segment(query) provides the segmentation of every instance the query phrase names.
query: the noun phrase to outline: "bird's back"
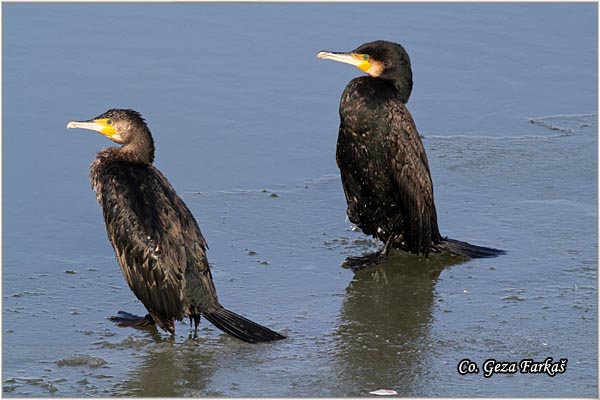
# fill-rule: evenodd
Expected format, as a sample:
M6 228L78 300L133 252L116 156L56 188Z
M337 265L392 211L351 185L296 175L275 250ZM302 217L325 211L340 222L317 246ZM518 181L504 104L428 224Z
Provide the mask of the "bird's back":
M199 314L199 310L215 307L218 303L216 294L205 253L206 243L192 214L160 171L151 165L134 164L120 161L113 161L101 153L91 167L90 178L102 210L109 239L112 244L125 279L136 296L145 306L153 317L166 325L167 330L174 319L181 320L185 315Z
M348 205L348 217L364 232L385 241L393 234L401 234L408 250L418 253L428 251L430 240L439 241L432 185L426 154L411 115L401 100L392 82L368 77L361 77L353 80L347 85L340 102L340 116L341 120L336 154Z

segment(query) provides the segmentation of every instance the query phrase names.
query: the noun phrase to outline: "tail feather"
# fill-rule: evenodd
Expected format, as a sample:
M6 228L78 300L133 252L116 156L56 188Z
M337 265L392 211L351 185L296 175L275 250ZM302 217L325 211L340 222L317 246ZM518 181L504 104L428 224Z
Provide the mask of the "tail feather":
M462 241L447 238L437 245L439 248L450 252L457 255L473 258L491 258L507 253L503 250L475 245Z
M214 325L223 331L241 340L250 343L267 342L286 338L285 336L260 325L233 312L224 308L211 312L203 313L204 317Z

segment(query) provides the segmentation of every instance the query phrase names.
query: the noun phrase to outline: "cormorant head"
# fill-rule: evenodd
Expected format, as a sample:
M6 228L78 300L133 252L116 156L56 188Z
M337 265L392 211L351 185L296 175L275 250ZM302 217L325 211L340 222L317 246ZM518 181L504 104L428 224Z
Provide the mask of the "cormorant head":
M110 109L104 113L90 120L84 121L72 121L67 124L67 128L77 128L93 130L98 132L119 144L126 145L136 139L136 132L141 130L149 131L146 124L141 114L134 110L128 109Z
M90 120L84 121L71 121L67 124L67 128L78 128L92 130L100 133L115 142L122 145L120 153L131 162L152 164L154 157L154 142L151 134L141 114L134 110L128 109L110 109L104 113Z
M410 59L405 49L399 44L387 41L380 40L363 44L351 52L338 52L322 51L317 54L317 58L324 59L328 59L353 65L370 75L371 77L389 80L393 81L400 93L403 102L407 102L412 90L412 73Z

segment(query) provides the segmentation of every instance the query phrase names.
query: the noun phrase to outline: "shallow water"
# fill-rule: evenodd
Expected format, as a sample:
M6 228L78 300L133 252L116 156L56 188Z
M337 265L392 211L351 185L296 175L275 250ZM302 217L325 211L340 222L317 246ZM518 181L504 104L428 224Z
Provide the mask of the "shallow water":
M3 194L2 387L4 396L367 396L376 389L394 389L402 396L597 396L597 5L586 4L63 4L3 4ZM131 107L144 113L157 141L157 165L171 181L199 221L210 248L208 255L221 301L231 309L287 335L286 341L252 346L227 337L204 320L196 338L180 323L173 338L155 330L120 329L105 319L117 311L145 312L124 282L106 237L100 211L87 181L88 166L99 149L110 144L98 134L64 129L70 119L88 119L112 107ZM441 232L450 237L505 249L509 254L495 259L466 261L440 255L427 260L396 253L388 264L355 274L339 267L345 257L373 250L379 245L350 227L335 161L338 99L346 83L360 72L351 67L314 58L319 50L349 50L366 41L382 38L403 42L412 59L415 85L409 107L424 138L434 182ZM457 364L467 357L482 367L485 360L542 360L568 358L567 371L552 378L545 374L458 375Z

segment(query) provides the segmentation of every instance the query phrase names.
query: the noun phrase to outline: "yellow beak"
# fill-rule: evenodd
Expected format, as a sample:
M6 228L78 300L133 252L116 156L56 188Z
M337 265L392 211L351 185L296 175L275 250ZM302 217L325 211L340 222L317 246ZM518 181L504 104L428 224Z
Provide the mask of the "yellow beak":
M366 54L350 53L341 53L325 51L322 51L317 54L317 58L322 59L327 59L352 65L358 68L364 72L368 72L372 66L369 61L370 57Z
M67 129L73 128L77 128L91 130L98 132L107 137L112 139L116 132L112 124L112 120L108 119L98 119L100 120L84 121L70 121L67 125Z

